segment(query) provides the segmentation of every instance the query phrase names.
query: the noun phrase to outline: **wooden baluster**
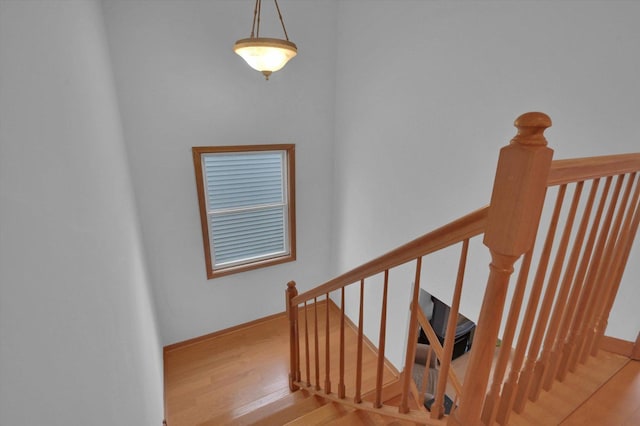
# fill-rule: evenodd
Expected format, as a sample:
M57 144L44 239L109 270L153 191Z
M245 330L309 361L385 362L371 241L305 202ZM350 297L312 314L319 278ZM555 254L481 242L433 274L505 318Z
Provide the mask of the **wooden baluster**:
M434 402L431 408L431 417L438 419L443 417L445 413L444 400L444 395L446 391L447 380L453 352L459 308L466 265L469 243L469 239L465 239L462 245L456 282L446 330L443 352L443 359L440 368Z
M589 329L584 344L580 359L582 363L586 362L592 350L595 337L601 325L604 308L608 300L608 295L611 288L615 285L614 281L615 275L612 269L618 249L618 241L620 237L619 233L628 204L635 178L635 172L627 180L627 184L622 198L617 207L617 213L607 243L604 253L603 259L597 279L599 292L597 297L594 301L594 307L592 321L593 327Z
M325 329L325 393L330 395L331 391L330 370L330 330L329 313L330 305L329 292L326 295L326 306Z
M339 375L340 375L338 387L338 395L340 399L345 398L345 382L344 378L345 374L345 289L343 286L341 289L341 306L340 329L340 358Z
M543 389L550 390L556 376L563 346L568 333L571 317L573 316L580 289L579 281L575 279L576 277L576 269L582 249L598 186L598 179L592 184L590 193L582 214L581 219L563 279L561 294L566 291L569 294L563 299L562 303L558 302L551 323L554 324L559 323L555 327L557 331L556 336L549 354L549 364L543 376ZM584 185L584 182L578 183Z
M311 386L310 373L310 357L308 329L308 316L307 301L304 302L305 320L305 350L306 384L307 386Z
M409 323L408 338L405 361L402 378L401 397L399 408L399 413L406 413L409 411L408 400L412 378L412 370L414 362L418 336L418 327L417 312L420 308L419 303L420 278L422 265L422 257L416 259L416 266L414 284L412 298L410 307L411 310Z
M594 326L592 322L593 318L596 301L599 296L597 276L599 275L603 259L603 254L606 241L607 241L617 202L622 186L623 180L621 176L617 176L615 188L609 203L608 209L600 230L587 275L585 287L588 297L585 304L585 309L583 319L578 325L578 330L575 347L569 358L569 371L574 371L580 359L580 355L584 346L589 329Z
M420 391L419 396L417 400L424 401L425 396L429 381L429 377L431 373L430 369L433 352L433 346L429 345L426 358L426 362L424 366L423 377Z
M635 208L635 212L628 231L623 234L627 239L623 245L624 249L622 253L620 263L616 272L616 285L609 295L609 299L605 311L605 322L597 337L598 339L595 345L595 349L599 348L601 339L606 329L609 314L613 306L622 277L637 233L640 225L640 201L638 201ZM640 359L640 335L639 333L636 343L634 352L631 356L631 359L638 360ZM640 176L639 176L637 185L636 191L640 190Z
M526 402L526 390L522 389L527 387L530 380L532 370L539 347L529 343L534 329L534 323L538 309L540 299L544 285L544 281L548 267L564 197L564 192L561 187L557 195L556 201L547 233L532 286L523 323L518 340L516 351L516 358L518 362L514 362L513 366L517 366L519 375L516 382L514 381L514 391L516 394L513 404L514 409L517 413L522 411ZM527 347L529 348L526 358L523 356Z
M623 274L637 234L640 226L640 200L635 203L635 210L628 231L623 231L622 235L624 235L626 239L622 244L624 249L622 252L620 262L615 272L616 276L616 286L609 295L609 298L607 306L605 310L605 323L599 332L598 341L595 346L596 349L600 347L600 340L606 330L609 314L615 301L618 289L622 279ZM635 355L631 354L631 359L637 360L640 359L640 344L638 340L636 342ZM636 191L640 191L640 176L639 174ZM637 193L635 197L639 197Z
M518 132L509 145L501 149L484 239L485 245L489 248L492 258L489 276L467 369L473 373L465 378L459 406L449 418L449 424L454 425L474 426L480 424L483 405L507 292L508 285L515 261L532 248L545 197L547 182L553 151L549 148L543 134L544 130L552 124L549 117L541 113L528 113L519 117L515 122Z
M640 176L639 178L632 199L625 211L625 220L619 233L619 237L615 244L615 255L608 270L607 276L610 277L610 284L599 308L595 329L595 335L591 344L590 351L591 355L596 356L599 348L600 340L607 326L609 313L615 300L617 293L637 229L637 223L639 214L637 205L640 194ZM630 187L635 179L636 173L633 173L629 179Z
M319 350L319 340L318 323L317 302L317 298L314 298L314 344L315 366L315 390L321 390L320 383L320 376L319 367L320 363Z
M290 391L294 391L300 388L295 383L300 378L299 361L298 314L298 307L292 305L292 299L298 294L294 281L287 282L287 289L285 295L288 316L289 320L290 342L290 361L289 384Z
M564 228L557 251L556 256L547 287L544 300L539 315L539 321L538 326L543 337L542 350L534 368L529 397L532 401L537 401L542 387L542 379L547 369L551 349L556 338L560 320L568 293L569 287L566 280L561 287L560 291L556 293L566 254L582 192L583 183L581 181L575 189L573 199L566 219ZM551 308L555 309L550 318Z
M364 302L364 278L360 282L359 316L358 329L357 354L356 367L356 386L354 401L356 403L361 403L362 401L361 395L362 373L362 364L363 344L364 336L363 331L364 323L363 325Z
M570 324L568 334L562 349L562 355L560 359L557 375L558 381L563 381L568 373L570 365L570 361L577 345L577 340L579 332L584 316L589 297L590 289L587 282L588 269L594 254L594 249L598 232L603 215L607 199L613 178L610 176L606 178L604 187L598 203L598 207L590 228L589 236L583 252L581 261L576 278L577 291L579 296L572 300L578 300L575 304L574 313L570 320Z
M380 327L377 366L376 387L374 407L379 409L382 405L382 400L381 402L382 392L383 376L385 356L386 330L387 304L387 299L389 275L389 270L387 269L384 273L383 298L382 301Z
M499 416L498 409L501 400L512 400L512 394L515 387L507 379L501 395L500 390L508 364L511 358L512 346L525 292L532 258L533 246L525 255L521 264L518 278L507 319L504 333L503 334L502 342L492 380L483 410L482 419L485 424L493 424ZM504 418L509 416L503 414L501 424L505 424ZM520 365L518 365L514 372L519 371ZM513 382L517 380L514 377ZM522 353L524 356L524 349Z

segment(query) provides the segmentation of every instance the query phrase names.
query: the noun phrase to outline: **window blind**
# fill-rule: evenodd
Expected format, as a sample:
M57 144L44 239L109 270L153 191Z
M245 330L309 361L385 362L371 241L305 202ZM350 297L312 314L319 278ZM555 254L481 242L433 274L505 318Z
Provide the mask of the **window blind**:
M210 236L212 264L218 267L230 266L282 255L288 252L286 231L287 210L286 187L286 153L282 151L262 151L258 152L228 153L207 154L203 156L203 172L205 179L205 184Z

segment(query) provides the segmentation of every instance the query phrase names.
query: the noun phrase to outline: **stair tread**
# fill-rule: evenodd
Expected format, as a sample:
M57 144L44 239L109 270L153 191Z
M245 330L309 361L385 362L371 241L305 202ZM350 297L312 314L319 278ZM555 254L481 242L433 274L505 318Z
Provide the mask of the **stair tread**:
M281 426L306 414L326 404L326 401L320 397L314 395L307 398L301 399L292 404L281 409L266 416L260 416L258 412L258 417L254 417L250 423L238 423L241 424L254 424L262 426Z
M335 419L339 419L353 411L353 410L342 405L334 403L328 403L295 419L285 424L288 426L322 425L330 422L334 424Z
M351 412L331 423L334 426L415 426L415 423L408 421L387 417L379 414L362 410L356 410Z
M259 421L264 417L270 415L296 403L296 402L309 397L310 393L304 390L301 390L296 392L292 392L278 399L240 415L233 416L232 413L226 413L202 423L198 423L199 426L240 425L238 426L254 424Z
M386 424L381 417L376 415L372 415L369 413L360 410L356 410L351 412L332 423L333 426L382 426Z

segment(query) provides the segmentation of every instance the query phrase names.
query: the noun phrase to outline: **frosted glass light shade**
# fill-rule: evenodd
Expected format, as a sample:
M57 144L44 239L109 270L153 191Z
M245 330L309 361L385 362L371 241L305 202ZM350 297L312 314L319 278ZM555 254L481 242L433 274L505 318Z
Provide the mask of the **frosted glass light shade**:
M284 67L287 62L297 54L297 46L293 43L286 40L270 38L255 38L239 39L234 46L234 51L244 59L248 65L264 74L267 79L271 73L279 70Z

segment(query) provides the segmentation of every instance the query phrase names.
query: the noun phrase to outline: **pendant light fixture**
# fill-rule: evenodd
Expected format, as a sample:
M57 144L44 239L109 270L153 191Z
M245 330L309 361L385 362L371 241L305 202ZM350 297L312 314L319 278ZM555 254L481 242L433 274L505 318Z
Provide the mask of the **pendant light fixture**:
M275 5L282 27L285 39L269 38L260 37L259 33L260 29L260 23L262 0L256 0L252 28L250 37L236 41L234 47L234 51L246 61L249 66L261 72L267 80L272 73L279 70L284 67L287 62L297 54L297 46L289 40L277 0L274 0Z

